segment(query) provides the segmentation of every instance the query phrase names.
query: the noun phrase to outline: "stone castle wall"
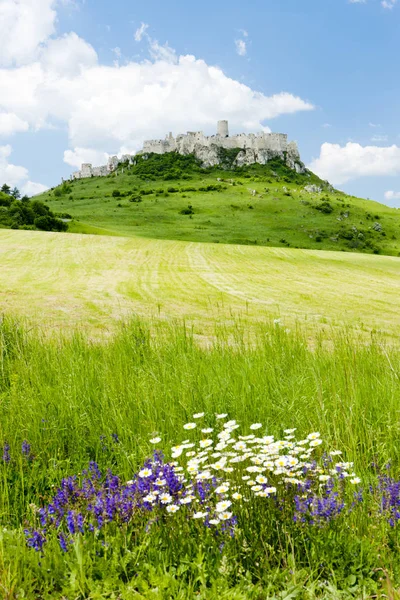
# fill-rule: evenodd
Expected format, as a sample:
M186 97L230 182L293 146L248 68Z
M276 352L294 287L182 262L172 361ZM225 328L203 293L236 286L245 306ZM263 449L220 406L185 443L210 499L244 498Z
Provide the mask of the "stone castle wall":
M190 132L178 135L175 139L171 132L162 140L149 140L144 142L142 151L138 154L154 153L161 154L169 152L177 152L181 154L195 154L205 167L219 164L218 148L233 149L237 148L241 149L236 160L237 166L256 163L265 164L272 158L278 156L285 159L289 167L299 172L305 169L300 160L300 156L296 142L288 142L287 135L276 133L240 134L229 136L228 121L219 121L217 127L217 135L206 136L201 132ZM124 155L120 158L115 156L110 158L106 166L94 167L89 163L82 164L81 170L72 174L71 179L77 179L95 176L106 176L115 170L119 164L134 161L134 155Z

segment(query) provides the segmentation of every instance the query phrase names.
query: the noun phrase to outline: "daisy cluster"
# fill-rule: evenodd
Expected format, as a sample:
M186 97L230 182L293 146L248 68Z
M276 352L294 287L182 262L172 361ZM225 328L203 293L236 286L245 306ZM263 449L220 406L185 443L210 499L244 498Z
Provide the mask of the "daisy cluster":
M46 507L37 510L38 527L26 529L27 544L40 552L50 534L56 532L62 549L66 550L74 535L101 530L108 523L123 524L165 522L165 518L182 518L182 523L198 524L212 530L216 536L233 535L240 510L244 503L257 502L271 508L283 503L291 507L291 517L294 521L318 524L328 521L340 514L344 508L344 484L358 485L360 480L353 471L353 464L339 461L341 451L334 451L321 455L322 438L318 432L313 432L303 439L296 440L295 429L285 429L283 439L277 439L270 435L264 435L262 423L251 424L247 435L240 434L237 420L228 420L226 414L213 415L210 425L205 423L204 413L197 413L183 428L187 438L169 448L171 460L165 460L160 448L156 449L152 455L129 481L123 482L109 471L104 478L96 464L92 463L81 479L70 477L64 479L52 500ZM163 443L159 436L150 439L152 445L158 447Z
M332 493L339 482L347 480L353 485L359 484L360 480L353 471L353 463L338 461L341 451L333 451L316 461L316 452L323 443L319 432L312 432L305 439L295 440L295 429L285 429L283 439L276 440L273 435L259 435L264 426L260 423L250 425L250 432L245 435L238 434L239 424L234 420L226 420L227 414L216 414L215 427L206 427L197 425L204 417L204 413L198 413L193 416L193 421L184 425L184 430L200 432L197 441L187 439L171 448L172 464L175 470L182 474L182 481L213 481L217 475L223 482L214 489L218 507L223 503L225 508L232 512L234 504L249 500L252 496L262 498L276 497L280 490L292 486L299 494L299 499L305 499L310 490L323 490Z

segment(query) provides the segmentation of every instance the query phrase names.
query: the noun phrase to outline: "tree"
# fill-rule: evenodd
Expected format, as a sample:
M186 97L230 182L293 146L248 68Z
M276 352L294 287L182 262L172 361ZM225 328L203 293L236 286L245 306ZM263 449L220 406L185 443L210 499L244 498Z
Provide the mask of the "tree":
M14 187L11 192L10 195L16 199L19 199L21 196L20 192L17 187Z
M8 195L10 195L11 190L10 186L6 185L8 184L3 184L3 186L2 186L0 191Z

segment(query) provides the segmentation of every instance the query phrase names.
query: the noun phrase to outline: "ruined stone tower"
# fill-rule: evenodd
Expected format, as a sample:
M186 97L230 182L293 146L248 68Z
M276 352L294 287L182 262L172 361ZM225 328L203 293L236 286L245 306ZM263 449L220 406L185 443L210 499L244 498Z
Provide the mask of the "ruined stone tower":
M227 120L219 120L217 126L217 133L219 136L224 138L229 137L229 133L228 122Z

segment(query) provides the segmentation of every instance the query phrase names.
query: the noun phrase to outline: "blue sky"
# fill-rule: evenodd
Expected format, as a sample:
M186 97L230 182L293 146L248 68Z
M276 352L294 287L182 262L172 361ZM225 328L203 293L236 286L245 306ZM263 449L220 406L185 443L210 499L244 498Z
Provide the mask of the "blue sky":
M75 170L82 161L104 164L108 154L137 151L144 139L196 129L213 133L218 118L229 118L232 131L256 131L264 127L297 140L303 161L319 174L347 192L400 207L400 83L398 59L400 32L400 0L303 0L252 0L251 4L235 0L194 3L180 0L138 2L94 0L0 0L0 181L6 180L31 193L55 184Z

